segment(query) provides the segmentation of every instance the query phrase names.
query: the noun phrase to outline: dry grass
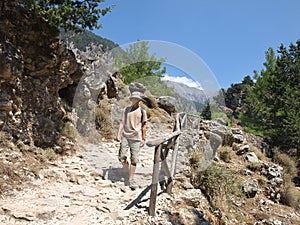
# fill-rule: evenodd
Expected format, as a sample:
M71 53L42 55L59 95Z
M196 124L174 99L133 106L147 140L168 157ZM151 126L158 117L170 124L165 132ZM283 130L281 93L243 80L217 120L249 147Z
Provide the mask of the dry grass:
M260 172L261 168L261 164L262 165L260 162L254 163L256 162L250 162L247 164L247 168L252 171L255 172Z
M111 139L114 137L113 126L113 122L111 116L110 109L111 111L110 106L109 104L99 103L95 110L95 119L96 127L99 132L101 138Z
M250 151L254 152L258 159L264 161L269 161L269 158L267 157L266 156L263 152L252 144L251 143L249 144L250 150Z
M149 108L145 106L142 107L146 110L149 122L153 123L162 124L174 124L175 120L165 111L163 109L157 108Z
M232 159L234 156L234 154L232 148L228 146L221 146L218 150L218 154L221 160L222 160L227 163L229 163Z
M0 132L0 154L4 157L0 161L0 195L4 195L12 189L21 187L22 181L28 180L28 176L32 177L38 175L41 169L47 167L49 161L52 161L58 158L59 156L53 148L49 148L45 149L25 144L20 140L15 142L11 139L9 135L5 134L4 132Z
M216 209L218 208L227 210L229 201L230 199L238 197L238 198L242 196L242 190L241 181L237 175L221 165L213 164L209 166L204 170L200 167L202 158L201 153L195 152L191 154L190 163L193 173L193 183L194 187L199 188L205 195L209 201L212 206Z
M287 154L280 152L280 150L276 148L274 150L274 156L273 158L274 162L280 165L284 168L284 172L288 174L293 177L297 175L297 167L296 160L291 157Z
M300 209L300 193L299 189L296 188L294 182L293 184L292 180L297 174L297 167L296 160L292 157L280 151L279 149L275 148L274 151L274 156L273 158L274 162L282 166L284 170L283 169L283 174L284 186L283 190L281 193L281 200L283 204L290 206L296 209Z
M300 209L300 191L296 188L294 184L290 183L287 187L285 184L285 187L282 193L281 194L281 200L283 204L290 206L296 209Z

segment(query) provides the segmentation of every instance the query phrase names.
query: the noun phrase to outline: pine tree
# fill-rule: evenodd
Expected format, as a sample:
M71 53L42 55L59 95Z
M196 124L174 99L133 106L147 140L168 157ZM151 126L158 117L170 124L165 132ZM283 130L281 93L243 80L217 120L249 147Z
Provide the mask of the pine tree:
M148 41L138 41L133 44L129 45L129 47L122 52L120 51L116 61L116 67L119 68L120 73L123 75L125 84L128 84L139 79L154 76L161 77L166 71L166 67L162 67L162 63L165 62L165 58L157 59L155 54L150 55L149 50Z
M300 50L300 41L298 41L296 45L291 44L288 50L282 44L278 51L278 55L276 58L274 50L270 48L266 53L266 62L264 63L265 69L260 71L260 74L255 71L255 77L257 80L253 87L249 87L246 102L246 112L242 118L247 127L262 133L265 137L269 138L272 144L287 149L295 148L299 149L300 125L300 116L299 112L300 106Z

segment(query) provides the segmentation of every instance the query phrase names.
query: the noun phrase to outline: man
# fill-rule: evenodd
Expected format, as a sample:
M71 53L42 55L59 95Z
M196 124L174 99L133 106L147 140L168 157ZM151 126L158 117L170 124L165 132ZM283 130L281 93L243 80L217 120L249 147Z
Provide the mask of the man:
M135 172L137 163L139 162L138 155L141 147L143 147L145 143L146 133L146 127L147 115L144 109L139 106L139 102L142 100L141 96L139 92L133 92L129 98L131 102L131 106L125 108L123 113L118 132L116 139L117 141L121 141L119 153L119 160L122 164L125 171L128 175L128 179L126 183L133 191L136 187L133 177ZM130 166L126 155L128 150L127 145L130 150Z

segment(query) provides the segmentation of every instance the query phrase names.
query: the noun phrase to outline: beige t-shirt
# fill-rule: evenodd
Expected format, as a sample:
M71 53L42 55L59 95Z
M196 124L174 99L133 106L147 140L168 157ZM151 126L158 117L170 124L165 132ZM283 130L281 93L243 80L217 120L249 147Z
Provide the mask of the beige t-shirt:
M125 137L132 140L141 140L142 138L142 123L146 122L147 120L147 116L146 112L139 107L131 112L132 108L131 106L126 108L125 108L122 119L124 124L123 131L123 133L124 137ZM143 113L143 117L142 115Z

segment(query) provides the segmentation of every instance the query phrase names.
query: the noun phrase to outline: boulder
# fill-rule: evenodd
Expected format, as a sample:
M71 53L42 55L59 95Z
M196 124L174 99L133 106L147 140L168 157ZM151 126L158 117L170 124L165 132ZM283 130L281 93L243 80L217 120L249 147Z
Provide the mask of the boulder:
M272 163L264 162L266 163L263 163L261 170L261 174L265 176L269 179L275 178L277 177L281 178L282 176L283 168L280 166L276 164Z
M240 145L237 150L236 154L238 155L242 155L249 151L250 148L249 145Z
M219 124L221 125L228 126L228 121L226 119L222 118L216 118L214 121Z
M254 152L251 152L247 154L245 158L246 161L250 163L259 163L259 159L258 158Z
M257 193L259 189L258 181L254 179L255 180L248 180L244 183L243 188L243 189L245 193L248 198L254 198Z
M129 88L130 92L133 93L131 92L136 92L145 93L146 89L146 88L143 84L136 82L132 82L134 83L130 83Z
M163 109L170 115L173 113L175 113L175 105L176 99L174 97L168 96L161 96L160 98L159 96L158 102L158 106Z

